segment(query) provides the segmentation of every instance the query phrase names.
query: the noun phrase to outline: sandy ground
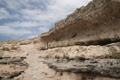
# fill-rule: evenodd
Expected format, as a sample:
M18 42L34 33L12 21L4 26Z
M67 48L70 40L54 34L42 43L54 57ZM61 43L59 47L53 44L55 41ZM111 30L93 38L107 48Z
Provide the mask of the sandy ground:
M28 69L22 74L23 76L22 75L22 80L47 80L45 79L50 80L54 80L52 77L57 73L53 70L48 68L49 67L45 64L43 64L42 59L39 58L40 51L36 51L38 50L33 47L35 46L31 44L29 45L24 45L20 46L22 50L23 49L24 50L24 54L27 54L27 58L26 61L29 65Z

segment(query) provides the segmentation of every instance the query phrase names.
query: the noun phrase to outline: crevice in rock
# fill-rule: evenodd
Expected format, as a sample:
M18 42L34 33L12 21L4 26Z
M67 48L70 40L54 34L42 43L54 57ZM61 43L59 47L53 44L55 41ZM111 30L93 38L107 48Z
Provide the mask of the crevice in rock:
M10 70L7 70L6 68L5 69L3 68L3 70L1 70L1 74L0 74L0 80L10 80L21 75L28 67L30 65L26 62L24 60L26 57L12 57L12 58L4 57L3 59L0 59L0 65L4 65L3 67L6 66L8 67L8 69L10 69ZM11 71L10 70L11 70Z
M20 71L22 72L16 73L16 74L9 77L8 78L0 77L0 80L10 80L21 75L24 71Z
M92 41L80 42L76 42L76 45L82 45L86 46L93 45L100 45L101 46L108 45L108 44L120 42L120 39L111 39L107 38L109 39L102 39L93 41L92 39Z
M8 79L12 79L21 75L24 71L20 71L22 72L17 73L14 75L8 78Z
M64 59L63 60L61 59L51 60L47 59L49 60L45 61L45 65L46 64L51 68L59 72L69 72L76 73L80 73L85 74L83 73L88 74L88 73L92 74L95 74L103 76L111 77L116 78L120 78L120 60L118 59L97 59L83 60L85 61L81 60L74 60L76 59L72 60L68 60Z
M0 60L4 58L0 57Z
M28 66L28 62L27 64L24 60L26 57L20 57L18 58L14 57L12 58L4 58L0 59L0 64L16 64L22 66Z

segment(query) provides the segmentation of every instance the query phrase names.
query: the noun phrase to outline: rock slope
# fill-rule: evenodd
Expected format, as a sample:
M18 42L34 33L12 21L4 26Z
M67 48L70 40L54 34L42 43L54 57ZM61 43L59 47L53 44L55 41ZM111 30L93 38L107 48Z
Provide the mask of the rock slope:
M100 44L100 45L104 45L108 43L120 41L120 23L119 25L120 19L120 14L119 16L120 10L120 1L118 0L94 0L91 2L85 7L78 8L76 11L69 15L64 19L55 23L55 26L47 32L40 35L41 41L42 41L41 45L41 49L45 49L47 46L47 42L48 44L48 48L60 47L76 45L91 45L91 44L95 45Z

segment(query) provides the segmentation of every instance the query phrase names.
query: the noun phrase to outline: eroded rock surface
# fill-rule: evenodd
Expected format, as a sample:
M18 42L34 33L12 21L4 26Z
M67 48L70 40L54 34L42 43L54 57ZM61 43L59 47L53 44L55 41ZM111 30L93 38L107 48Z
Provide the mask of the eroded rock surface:
M34 42L34 38L32 39L27 39L19 40L5 41L1 41L0 44L0 80L23 80L24 75L23 77L23 75L28 68L29 66L28 62L26 61L28 53L29 53L29 51L34 49L34 44L36 42L37 44L37 41L36 41Z
M76 59L74 58L84 58L88 59L99 58L103 59L104 58L120 58L120 43L111 43L113 44L109 44L104 46L97 45L83 46L76 46L62 47L55 48L42 51L41 52L40 57L47 58L63 58L65 57L72 58Z
M14 78L15 80L19 78L20 78L22 80L119 80L119 77L118 79L116 78L106 77L95 74L87 73L80 73L66 72L54 70L53 68L48 68L50 67L45 64L42 62L46 59L44 58L39 58L39 56L41 52L42 51L38 52L40 51L36 51L29 53L29 57L28 55L26 62L27 60L28 64L30 64L28 68L23 75L23 78L21 75L21 78L20 77L16 78ZM54 61L51 59L49 59L49 62ZM58 67L60 62L61 64L61 62L60 60L58 63ZM64 62L62 58L60 59ZM67 66L67 61L66 64ZM49 52L48 53L49 55ZM57 60L58 62L58 59ZM53 63L54 65L54 62Z
M88 60L81 58L82 59L78 58L77 58L75 59L55 59L49 60L49 59L45 61L43 61L47 64L48 64L49 67L55 69L56 71L65 72L80 73L85 73L98 74L103 76L107 76L111 77L120 78L120 59L93 59L89 60L88 58Z
M22 74L26 69L27 71L28 65L24 60L26 58L21 57L17 58L15 57L13 58L6 58L0 59L0 75L1 79L11 79Z
M87 6L79 8L76 11L69 15L64 19L55 23L55 26L47 32L40 35L40 42L41 40L40 47L41 51L40 58L47 58L48 60L43 62L45 62L51 68L57 71L63 72L76 73L82 73L82 74L86 73L87 75L92 74L97 74L103 76L113 77L116 80L115 78L120 78L120 70L119 72L120 66L120 42L120 17L119 12L120 14L120 0L92 0L94 1L90 2ZM89 80L94 80L95 76L91 79ZM88 80L86 79L80 79L83 80Z
M93 1L89 3L86 7L82 7L78 9L73 13L68 16L67 18L60 21L56 23L54 27L48 32L44 33L40 35L41 41L41 49L46 49L48 44L48 48L60 47L76 45L86 45L97 44L104 45L108 43L120 41L120 26L119 21L120 23L120 14L119 16L120 10L120 1L118 0L93 0Z

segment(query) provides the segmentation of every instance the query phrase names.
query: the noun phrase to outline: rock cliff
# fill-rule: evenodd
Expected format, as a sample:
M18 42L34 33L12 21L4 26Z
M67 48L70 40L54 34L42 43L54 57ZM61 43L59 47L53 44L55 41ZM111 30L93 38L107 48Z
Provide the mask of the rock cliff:
M120 78L120 42L120 14L119 16L120 10L120 0L92 0L87 6L79 8L69 15L64 19L55 23L54 27L47 32L40 35L40 49L44 51L41 51L40 58L44 58L46 59L42 61L46 64L51 68L59 72L66 72L78 74L82 73L83 74L85 73L86 75L93 74L94 76L91 80L96 80L95 77L99 75L104 76L111 77L115 78L111 80L116 80ZM82 80L87 80L87 78L85 79L79 79Z
M120 7L117 6L120 6L120 1L118 0L94 0L87 5L87 6L79 8L76 11L69 15L64 19L55 23L55 26L47 32L40 35L41 41L41 49L45 49L48 42L48 48L60 47L76 45L104 45L111 42L115 42L120 41L120 27L119 29L120 23L120 14L119 16L120 11Z

